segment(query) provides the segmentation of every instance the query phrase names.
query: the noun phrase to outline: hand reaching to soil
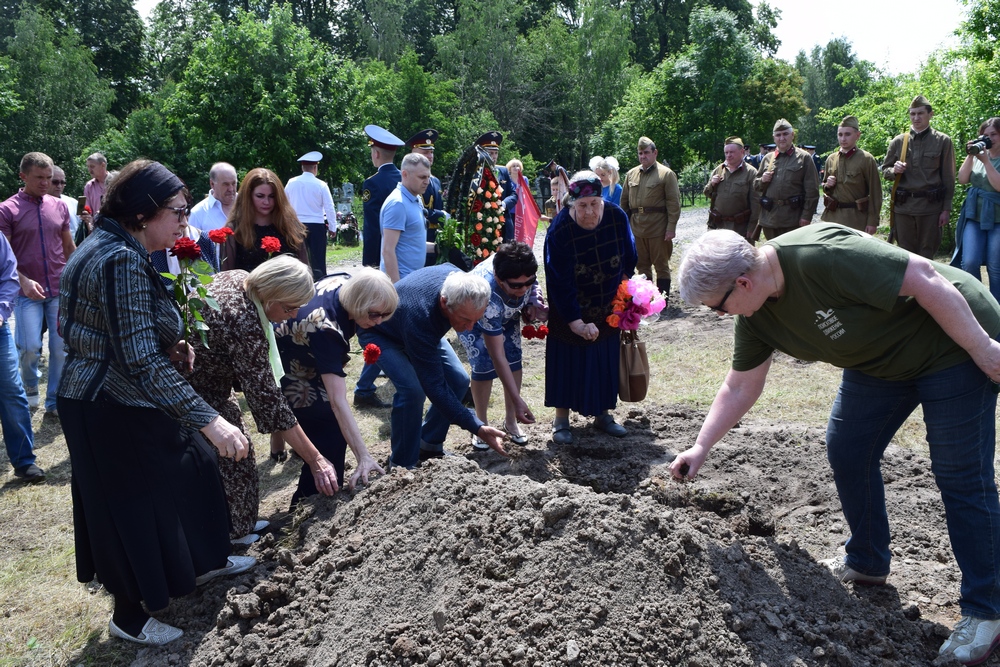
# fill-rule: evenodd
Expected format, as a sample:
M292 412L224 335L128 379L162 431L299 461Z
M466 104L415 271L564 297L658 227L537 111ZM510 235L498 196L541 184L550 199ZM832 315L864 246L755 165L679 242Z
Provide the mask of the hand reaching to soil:
M694 478L707 457L708 451L696 444L687 450L677 455L669 467L670 472L675 479L681 480Z
M491 449L504 456L509 456L502 444L505 435L504 431L487 425L482 425L476 433L480 439L488 444Z

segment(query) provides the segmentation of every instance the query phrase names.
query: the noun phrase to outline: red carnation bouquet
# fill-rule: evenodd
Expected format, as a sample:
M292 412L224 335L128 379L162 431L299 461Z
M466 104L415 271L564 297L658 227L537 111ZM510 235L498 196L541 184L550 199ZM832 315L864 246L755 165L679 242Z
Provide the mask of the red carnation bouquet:
M223 247L227 241L227 239L235 233L233 229L229 227L221 227L221 228L210 230L208 233L208 237L211 241L219 246L218 253L220 267L225 258L222 252Z
M548 334L549 330L546 324L542 323L537 325L527 324L523 326L521 331L522 337L529 340L534 339L544 340Z
M366 365L370 365L375 364L380 356L381 352L380 348L375 343L369 343L364 347L363 354L363 358Z
M206 306L219 310L219 306L215 299L208 294L207 286L212 282L212 267L201 256L201 249L195 241L186 237L181 237L175 243L169 254L176 257L180 266L180 271L177 275L167 272L160 274L173 282L174 297L180 309L183 321L183 338L190 343L193 331L197 333L204 347L208 348L206 333L210 327L205 323L202 311Z

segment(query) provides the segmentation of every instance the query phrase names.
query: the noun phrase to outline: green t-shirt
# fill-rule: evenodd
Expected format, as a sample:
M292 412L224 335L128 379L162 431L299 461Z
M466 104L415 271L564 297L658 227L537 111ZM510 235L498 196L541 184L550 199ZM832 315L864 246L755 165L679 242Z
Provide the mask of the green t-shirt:
M968 356L913 299L898 296L910 255L906 251L841 225L822 223L800 228L769 242L775 249L785 278L785 292L777 301L768 301L750 317L736 316L733 370L748 371L765 362L775 349L805 361L823 361L839 367L858 370L884 380L906 380L943 370L968 360ZM1000 308L987 289L969 273L935 262L933 266L963 294L980 324L992 338L1000 332Z

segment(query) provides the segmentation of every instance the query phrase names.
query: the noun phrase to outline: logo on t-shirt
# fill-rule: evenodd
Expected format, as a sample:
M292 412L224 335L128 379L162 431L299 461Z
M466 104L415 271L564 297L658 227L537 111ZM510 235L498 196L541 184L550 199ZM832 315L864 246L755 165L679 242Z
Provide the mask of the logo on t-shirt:
M815 323L822 333L832 340L835 340L845 333L843 325L837 317L833 308L825 311L821 310L815 311L816 315Z

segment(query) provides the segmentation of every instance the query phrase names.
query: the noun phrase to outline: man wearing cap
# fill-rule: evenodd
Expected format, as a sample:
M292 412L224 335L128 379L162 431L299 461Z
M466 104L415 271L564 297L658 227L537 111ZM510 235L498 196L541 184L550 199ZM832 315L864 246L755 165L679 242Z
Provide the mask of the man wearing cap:
M311 151L298 158L302 174L289 179L284 189L290 204L300 220L306 227L308 252L314 280L318 280L326 275L326 254L328 230L336 232L336 212L328 184L317 178L318 164L324 156L318 151ZM324 225L324 213L327 220Z
M927 258L933 258L940 245L943 227L948 223L954 194L956 166L954 148L950 137L930 127L933 112L930 103L923 95L918 95L911 102L909 112L911 125L906 153L902 156L904 135L900 135L891 140L881 171L886 180L893 181L900 176L893 203L896 239L900 247Z
M708 229L727 229L732 230L745 237L756 223L759 216L759 203L752 185L758 171L743 156L745 152L742 140L736 136L725 139L724 150L725 161L713 171L703 193L711 202L708 221Z
M769 148L769 143L759 143L759 153L751 156L750 161L752 165L758 170L768 150L773 150L773 147Z
M514 221L516 213L517 195L516 187L513 183L506 167L498 164L499 147L503 140L503 135L496 130L482 135L475 141L478 145L484 148L491 158L495 165L494 170L503 194L504 211L505 221L503 233L503 242L514 242L514 232L515 226Z
M638 140L638 157L640 165L629 170L622 182L621 206L628 215L635 242L638 258L635 271L652 279L654 267L657 288L668 298L671 283L669 266L677 224L680 216L680 194L677 176L671 169L657 161L658 151L652 140L644 136Z
M427 242L431 244L425 258L425 266L430 266L435 264L437 260L437 255L432 248L436 238L437 231L440 225L447 217L444 208L441 180L431 174L427 188L421 197L427 228ZM435 144L440 133L433 129L426 129L412 136L405 144L411 147L411 152L425 157L432 167L435 155Z
M427 190L430 177L430 162L423 155L412 153L405 155L401 164L401 182L386 198L381 210L380 221L382 237L382 257L380 268L395 283L425 264L428 246L423 203L420 196Z
M808 152L793 145L794 129L788 121L782 118L775 123L773 130L776 148L765 156L754 182L754 187L760 196L760 212L759 223L768 241L798 227L810 224L818 204L819 196L818 175Z
M377 268L381 267L382 237L380 218L381 209L386 199L396 188L401 181L401 172L393 163L395 151L405 143L389 131L375 125L366 125L365 132L368 137L372 162L377 172L362 183L361 198L363 202L363 265ZM362 369L355 389L353 401L356 407L388 408L389 404L385 403L377 396L375 382L380 372L378 364L367 364Z
M375 125L366 125L365 132L368 137L372 162L377 171L363 182L361 194L363 205L363 265L378 268L381 260L381 233L379 224L381 207L387 197L401 180L400 170L393 164L395 151L405 143L389 131Z
M835 222L871 234L875 234L879 221L882 199L882 192L879 168L873 156L857 146L860 135L858 118L848 115L843 118L837 130L837 136L840 149L827 157L824 170L826 177L823 185L825 209L821 217L822 221Z

